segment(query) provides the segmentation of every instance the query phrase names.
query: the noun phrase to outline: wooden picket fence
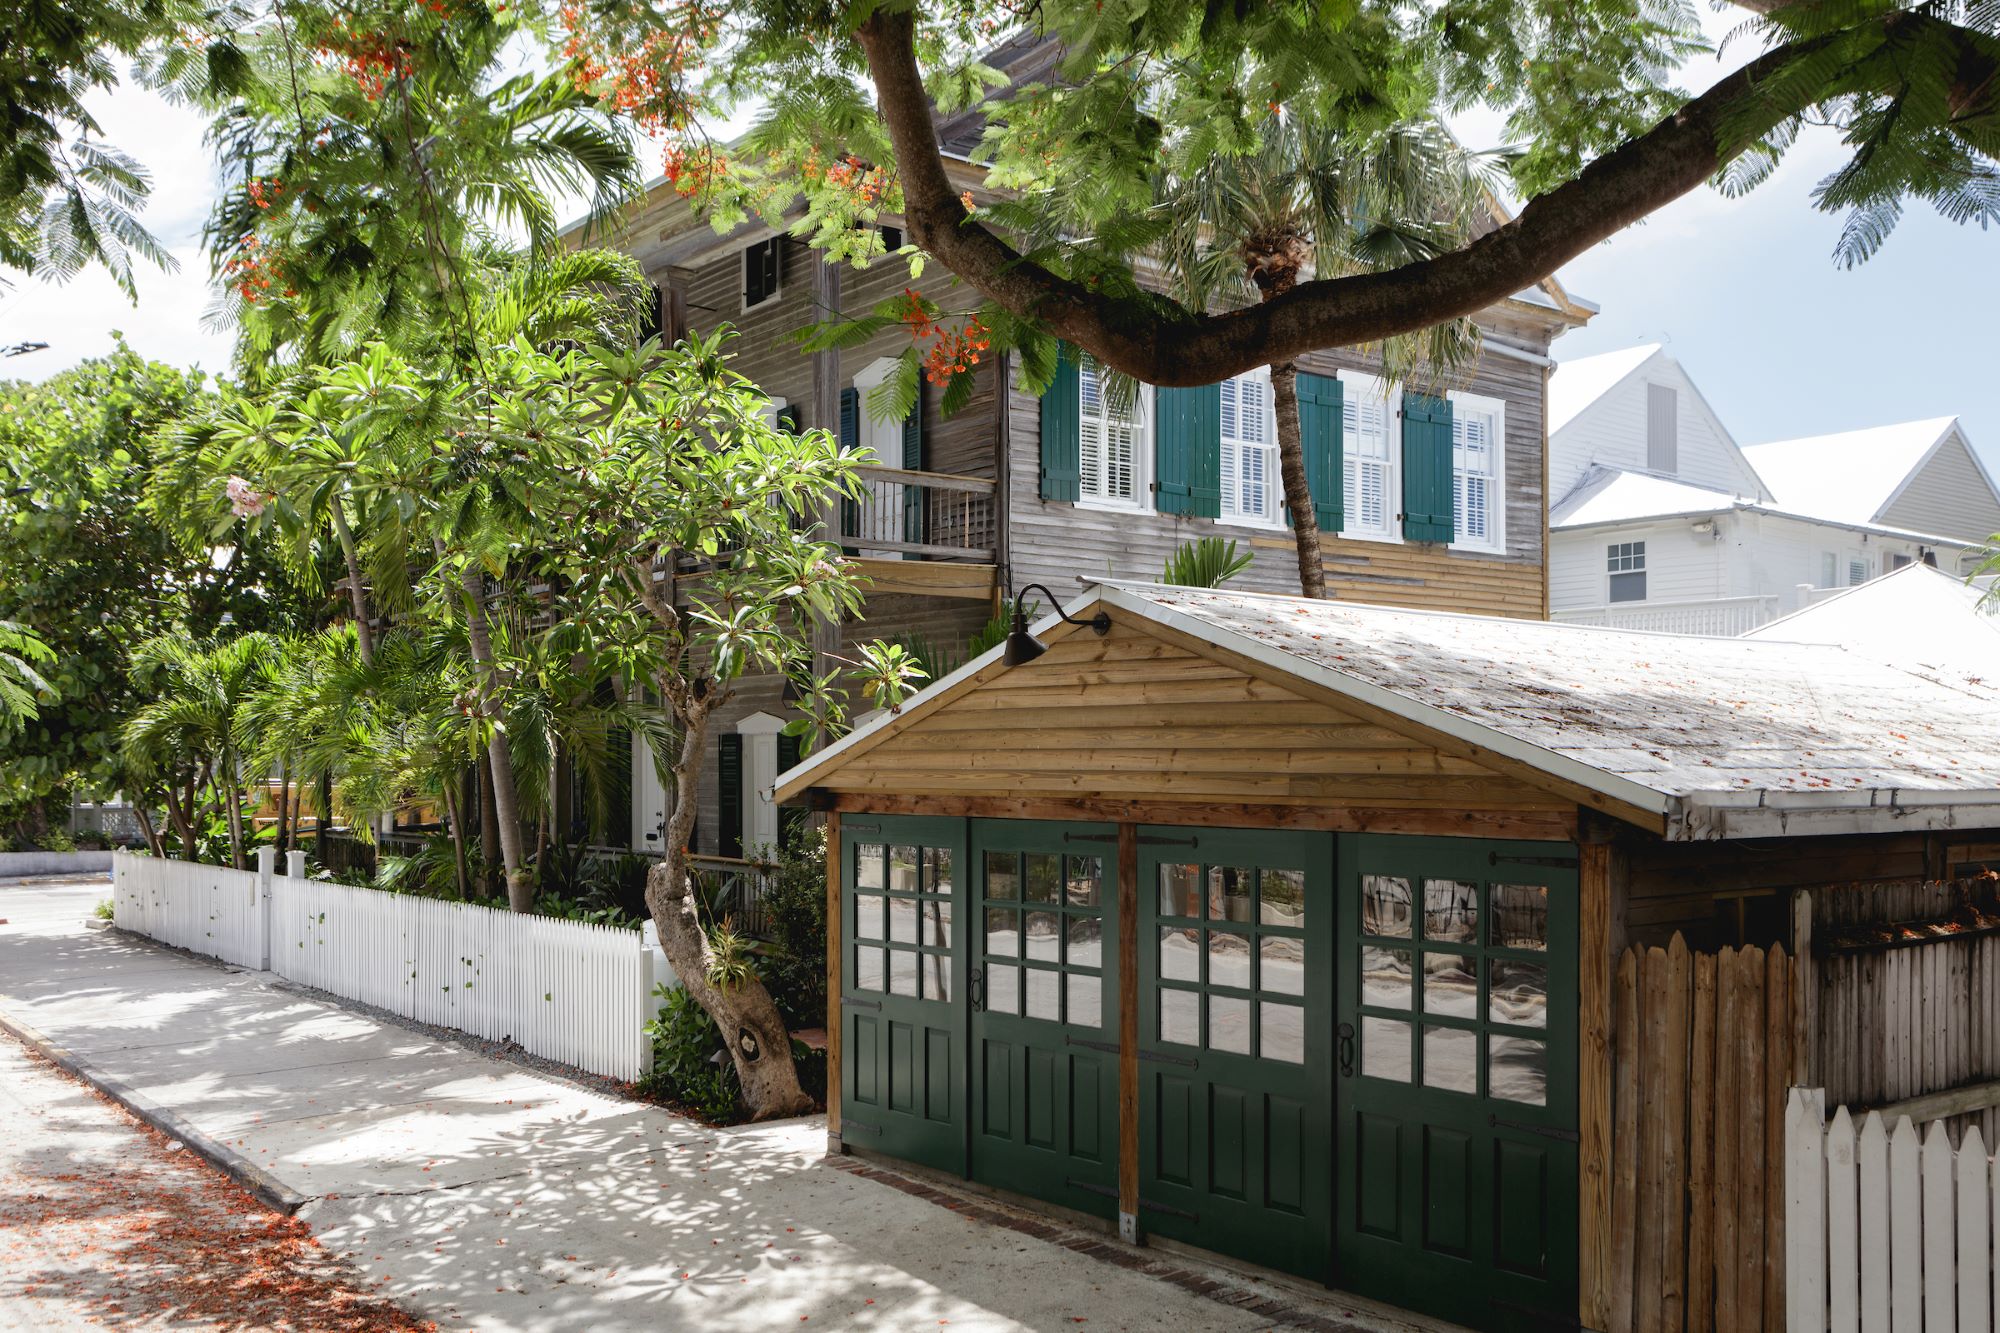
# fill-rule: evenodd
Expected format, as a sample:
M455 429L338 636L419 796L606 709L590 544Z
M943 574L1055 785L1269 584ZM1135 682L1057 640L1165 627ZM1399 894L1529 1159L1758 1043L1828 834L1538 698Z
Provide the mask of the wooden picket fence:
M533 1054L614 1078L635 1079L651 1065L651 1044L643 1026L656 1013L654 952L640 932L336 884L293 875L268 875L119 853L114 868L114 922L125 929L241 966L267 968L288 979L413 1018L493 1040L511 1040Z
M1693 953L1678 934L1667 948L1627 949L1617 967L1614 1012L1610 1333L1747 1333L1784 1326L1785 1278L1784 1112L1793 1038L1792 963L1782 946Z
M2000 1309L2000 1265L1992 1248L2000 1230L2000 1165L1989 1158L1978 1126L1968 1126L1955 1151L1942 1122L1933 1121L1921 1136L1908 1116L1888 1128L1881 1113L1868 1112L1858 1129L1844 1106L1826 1123L1822 1089L1793 1089L1786 1114L1788 1324L1791 1333L1987 1333Z

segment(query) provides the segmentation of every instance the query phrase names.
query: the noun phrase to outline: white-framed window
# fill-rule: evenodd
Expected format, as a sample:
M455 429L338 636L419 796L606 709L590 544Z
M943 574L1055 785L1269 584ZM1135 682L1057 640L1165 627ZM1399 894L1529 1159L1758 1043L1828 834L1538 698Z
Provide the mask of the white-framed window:
M1273 395L1267 367L1222 381L1220 390L1221 482L1221 519L1276 527L1285 513L1277 449Z
M1454 548L1502 553L1506 550L1505 503L1505 425L1503 400L1454 390L1448 396L1452 409L1453 451Z
M1126 508L1150 508L1151 409L1152 393L1150 386L1140 385L1121 403L1105 383L1106 376L1093 358L1085 357L1079 368L1079 502Z
M876 419L869 408L874 391L897 369L898 358L882 356L857 373L852 382L858 398L858 446L865 461L898 469L903 464L903 421ZM905 541L904 488L894 481L873 478L865 481L862 497L852 503L859 537L889 542ZM863 545L861 554L875 558L902 559L903 554Z
M1379 377L1351 371L1340 371L1343 388L1343 495L1345 518L1342 536L1381 541L1400 541L1400 499L1398 426L1400 391Z
M1607 600L1613 603L1647 600L1646 542L1642 541L1611 543L1607 549Z
M782 237L775 235L749 244L742 252L742 275L743 309L747 311L778 299L782 285Z
M1849 554L1846 564L1846 586L1857 586L1868 581L1870 574L1869 560L1865 554Z

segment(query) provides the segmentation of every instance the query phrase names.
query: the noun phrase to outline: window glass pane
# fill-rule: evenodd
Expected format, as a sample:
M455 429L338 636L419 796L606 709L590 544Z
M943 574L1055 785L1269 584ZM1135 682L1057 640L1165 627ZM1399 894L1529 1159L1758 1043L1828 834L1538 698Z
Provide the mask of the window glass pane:
M985 913L986 931L986 952L990 955L1005 957L1019 957L1019 918L1016 910L1007 908L988 908Z
M1058 902L1061 883L1061 857L1056 854L1029 853L1025 857L1025 879L1026 897L1030 902L1053 903Z
M1477 1017L1477 983L1474 974L1475 960L1468 956L1427 952L1423 956L1424 964L1423 1009L1427 1013L1471 1019Z
M1218 866L1209 868L1208 883L1208 908L1212 919L1246 923L1251 921L1253 870Z
M985 1007L992 1012L1010 1015L1018 1014L1020 1002L1020 970L1014 966L988 966L985 970Z
M1287 937L1265 937L1260 940L1260 963L1258 985L1264 992L1292 995L1304 995L1304 975L1305 940Z
M912 899L891 898L889 902L888 915L890 932L889 937L893 942L917 943L917 902Z
M1545 965L1492 957L1488 962L1490 977L1488 1021L1525 1026L1545 1027L1547 1023L1547 969Z
M1305 1032L1304 1009L1299 1006L1264 1002L1259 1004L1260 1052L1262 1058L1300 1064L1305 1062Z
M952 892L952 849L943 847L932 847L923 849L925 871L923 887L926 892L948 895Z
M1364 876L1362 880L1362 930L1365 934L1394 938L1409 938L1412 933L1412 895L1410 883L1406 878L1383 876Z
M1411 1080L1411 1031L1409 1023L1385 1018L1363 1017L1361 1021L1361 1072L1369 1077L1406 1083Z
M885 974L884 951L878 947L866 946L856 946L852 987L858 990L883 991Z
M1443 880L1427 880L1424 884L1424 938L1432 942L1477 943L1478 888L1476 884Z
M1164 989L1159 992L1159 1014L1160 1040L1189 1046L1199 1045L1199 995L1189 991Z
M1024 933L1025 957L1053 962L1059 961L1059 914L1052 912L1028 912L1025 916Z
M920 969L922 977L923 998L946 1002L950 1000L951 959L948 955L940 954L921 955Z
M1406 1010L1411 1008L1413 990L1411 952L1406 949L1363 947L1361 951L1361 1002L1366 1005Z
M1101 977L1081 974L1071 974L1066 976L1068 1013L1067 1021L1073 1025L1095 1028L1102 1027L1102 999L1103 981Z
M1024 1016L1053 1022L1059 1020L1060 991L1063 978L1061 973L1052 970L1024 969Z
M1102 967L1102 921L1097 916L1068 915L1065 920L1066 945L1065 960L1067 965L1096 969Z
M856 887L871 888L885 888L885 849L881 845L867 844L856 848Z
M1248 990L1251 986L1250 965L1250 942L1246 937L1219 930L1210 930L1207 939L1208 984Z
M1546 1104L1547 1058L1544 1042L1492 1033L1488 1038L1489 1060L1489 1095L1495 1098L1541 1106Z
M1305 926L1305 879L1303 871L1265 868L1259 874L1259 920L1264 925L1301 929Z
M910 846L893 846L889 854L889 887L893 890L904 892L916 892L920 886L918 874L918 849Z
M1478 1042L1476 1033L1467 1030L1426 1026L1423 1036L1423 1082L1425 1086L1463 1093L1477 1093Z
M884 939L885 922L884 900L880 895L857 894L854 901L854 933L857 938L870 939Z
M1190 864L1167 864L1160 867L1160 889L1159 912L1162 916L1186 918L1199 918L1201 914L1200 873L1198 866Z
M918 992L917 969L918 955L913 952L901 950L890 950L889 954L890 992L897 995L916 996Z
M1160 927L1159 974L1160 978L1199 982L1199 931L1190 929L1171 927Z
M949 948L951 942L951 918L952 904L948 898L922 899L920 906L920 942L928 946Z
M1494 884L1489 888L1489 921L1490 943L1495 946L1516 949L1545 951L1547 944L1548 889L1542 885Z
M985 853L985 898L1000 900L1014 900L1020 897L1019 855L1015 852L989 852Z
M1251 1014L1250 1002L1245 999L1212 995L1207 998L1209 1025L1207 1045L1209 1049L1222 1052L1249 1054L1251 1050L1250 1018Z
M1066 902L1073 907L1096 907L1100 900L1102 869L1102 858L1072 856L1067 859Z
M1647 597L1646 573L1642 571L1634 573L1620 573L1610 575L1608 581L1608 601L1613 602L1644 601Z

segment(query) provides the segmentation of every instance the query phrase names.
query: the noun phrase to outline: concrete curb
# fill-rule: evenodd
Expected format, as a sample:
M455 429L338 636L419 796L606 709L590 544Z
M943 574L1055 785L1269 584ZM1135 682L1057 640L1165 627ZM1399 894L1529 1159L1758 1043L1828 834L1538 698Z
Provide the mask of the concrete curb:
M0 1029L15 1037L44 1058L89 1083L146 1123L175 1139L239 1183L268 1206L292 1216L312 1198L299 1193L233 1149L195 1128L177 1113L156 1104L100 1070L81 1057L54 1042L29 1025L0 1010Z

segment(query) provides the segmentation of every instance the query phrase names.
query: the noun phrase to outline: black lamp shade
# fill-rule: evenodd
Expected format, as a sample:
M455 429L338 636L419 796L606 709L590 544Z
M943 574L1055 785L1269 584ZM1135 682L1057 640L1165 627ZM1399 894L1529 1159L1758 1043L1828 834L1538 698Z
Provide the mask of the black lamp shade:
M1013 626L1006 640L1002 658L1003 664L1010 667L1024 665L1043 655L1047 650L1029 634L1025 613L1019 608L1018 603L1013 618Z

